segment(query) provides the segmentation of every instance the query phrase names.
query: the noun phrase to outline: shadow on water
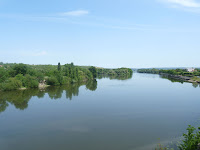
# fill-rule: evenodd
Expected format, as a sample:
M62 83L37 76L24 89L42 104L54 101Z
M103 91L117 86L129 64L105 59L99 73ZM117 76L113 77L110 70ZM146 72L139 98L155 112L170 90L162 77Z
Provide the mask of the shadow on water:
M42 91L38 89L34 89L20 90L12 91L0 92L0 113L5 111L6 109L9 105L10 104L14 105L16 109L23 110L27 108L28 108L28 103L30 99L34 96L39 97L37 98L42 98L46 95L44 94L48 94L49 98L57 100L55 99L57 99L61 98L64 91L66 94L66 98L70 100L72 100L73 96L78 96L79 92L79 87L83 85L85 85L87 90L95 91L97 88L97 81L95 80L91 80L87 82L69 84L61 86L53 86L49 87Z

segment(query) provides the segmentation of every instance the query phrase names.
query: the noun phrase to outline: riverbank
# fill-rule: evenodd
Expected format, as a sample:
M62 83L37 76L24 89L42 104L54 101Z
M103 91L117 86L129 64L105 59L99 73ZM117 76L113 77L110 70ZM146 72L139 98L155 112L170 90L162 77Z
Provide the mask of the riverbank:
M200 81L200 69L197 68L192 71L188 71L188 69L164 69L166 70L162 69L158 69L152 68L154 69L138 69L137 72L140 73L157 74L161 75L161 76L169 78L174 79L181 82L198 83L199 85Z
M166 77L172 78L178 80L185 82L194 83L199 83L200 85L200 78L196 77L191 77L179 75L173 75L165 73L160 73L159 75Z

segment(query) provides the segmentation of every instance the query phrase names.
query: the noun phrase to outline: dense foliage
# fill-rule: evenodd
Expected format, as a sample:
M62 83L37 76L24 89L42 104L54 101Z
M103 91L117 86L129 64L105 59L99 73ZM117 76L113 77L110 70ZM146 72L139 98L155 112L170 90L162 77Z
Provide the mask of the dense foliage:
M0 90L13 90L18 89L23 87L28 88L37 88L40 82L45 82L49 85L60 85L82 81L84 81L95 78L90 70L75 66L74 65L73 63L64 65L62 67L60 63L59 62L57 66L55 65L36 65L16 64L5 64L1 63L2 65L0 68Z
M165 69L167 70L162 69L158 69L152 68L154 69L138 69L137 72L140 73L144 73L159 74L164 73L174 75L179 75L192 77L195 76L200 76L200 71L199 69L195 69L195 71L193 72L189 72L185 69Z
M132 69L126 68L111 69L99 68L97 68L97 74L99 75L103 75L101 74L105 75L109 75L122 76L132 75L133 73Z
M95 79L100 72L101 70L103 74L114 75L123 75L121 76L132 74L132 70L127 68L113 69L99 69L95 67L91 66L92 67L87 67L75 66L73 63L62 65L59 62L58 65L37 65L15 64L5 64L1 62L0 71L0 90L13 90L21 88L37 88L40 82L49 85L64 85L69 83L73 83L86 81Z

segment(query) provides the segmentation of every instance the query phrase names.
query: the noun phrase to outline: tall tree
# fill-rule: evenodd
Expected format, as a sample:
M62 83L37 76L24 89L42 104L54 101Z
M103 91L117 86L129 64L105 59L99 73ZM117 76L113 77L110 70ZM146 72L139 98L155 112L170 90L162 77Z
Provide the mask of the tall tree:
M61 71L61 66L59 61L58 66L58 71Z
M94 79L95 78L97 77L97 69L93 66L92 65L89 69L89 70L92 74Z
M18 64L14 65L13 70L15 71L15 75L20 74L26 75L25 74L27 73L28 69L27 65L20 63L22 64Z

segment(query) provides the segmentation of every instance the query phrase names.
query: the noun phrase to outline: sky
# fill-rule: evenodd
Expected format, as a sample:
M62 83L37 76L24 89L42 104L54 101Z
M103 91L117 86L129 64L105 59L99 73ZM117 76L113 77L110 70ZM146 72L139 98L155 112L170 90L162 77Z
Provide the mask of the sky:
M155 67L200 67L200 0L0 0L0 62L9 63L44 64L56 64L59 62L63 64L74 62L75 65L91 65L101 67L115 68L122 67L140 68Z

